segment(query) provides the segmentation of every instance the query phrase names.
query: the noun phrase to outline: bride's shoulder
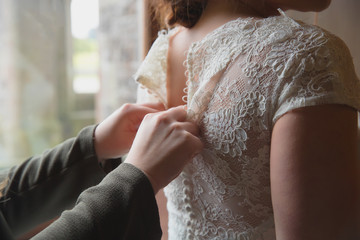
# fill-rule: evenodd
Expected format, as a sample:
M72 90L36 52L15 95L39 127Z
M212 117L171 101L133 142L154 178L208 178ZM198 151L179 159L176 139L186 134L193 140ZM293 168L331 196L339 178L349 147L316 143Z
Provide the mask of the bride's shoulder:
M193 37L191 32L187 28L183 27L178 27L175 29L171 30L171 32L169 32L168 39L168 46L169 52L171 52L172 53L168 55L168 57L179 58L181 59L185 57L188 50L193 41L192 37Z

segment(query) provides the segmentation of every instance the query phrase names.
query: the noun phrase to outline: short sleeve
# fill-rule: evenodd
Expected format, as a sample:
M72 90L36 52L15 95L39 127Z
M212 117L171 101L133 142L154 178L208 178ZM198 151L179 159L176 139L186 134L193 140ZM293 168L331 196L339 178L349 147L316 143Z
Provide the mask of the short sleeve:
M137 100L136 102L140 104L147 103L153 103L162 102L161 99L157 98L155 94L151 93L150 91L140 84L139 83L137 90Z
M169 41L169 37L173 30L168 31L160 31L157 38L153 44L144 60L138 69L134 76L136 82L140 85L138 89L138 102L155 102L153 101L162 102L165 106L167 101L166 92L166 82L167 60L167 54Z
M321 37L318 32L314 37L314 41L309 41L309 45L304 45L302 49L296 48L297 50L291 53L286 60L281 72L277 73L277 81L273 93L273 125L283 115L288 112L297 108L326 104L337 104L346 105L358 110L360 109L360 83L355 71L354 65L349 50L343 41L337 37L328 33L324 33Z

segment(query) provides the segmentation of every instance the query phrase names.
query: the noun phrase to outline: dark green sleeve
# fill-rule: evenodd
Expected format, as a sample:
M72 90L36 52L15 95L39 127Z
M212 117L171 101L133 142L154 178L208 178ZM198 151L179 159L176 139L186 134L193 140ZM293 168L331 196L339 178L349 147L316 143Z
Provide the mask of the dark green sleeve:
M71 210L63 212L60 218L43 231L33 238L38 240L59 239L69 240L76 239L133 239L137 240L146 239L150 240L155 239L160 239L162 234L160 224L157 205L152 187L146 176L138 169L130 164L124 163L107 175L99 185L88 189L81 194L75 207Z
M99 166L94 149L92 137L95 126L91 126L82 130L76 138L70 139L54 148L43 153L42 155L30 158L22 164L11 169L8 174L9 183L3 193L4 197L0 198L0 205L2 224L6 223L7 226L1 226L10 230L15 237L25 233L39 224L58 216L65 210L73 207L80 193L84 190L99 183L104 178L105 174Z

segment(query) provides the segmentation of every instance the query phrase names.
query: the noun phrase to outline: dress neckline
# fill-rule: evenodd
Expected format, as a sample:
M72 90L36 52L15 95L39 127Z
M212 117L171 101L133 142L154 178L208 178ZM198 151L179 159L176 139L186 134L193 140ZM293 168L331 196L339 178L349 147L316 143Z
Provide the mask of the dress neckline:
M279 17L284 17L288 19L294 20L287 16L284 11L279 8L278 10L280 14L281 15L275 15L263 18L255 17L254 16L248 17L239 17L235 19L229 21L219 26L205 35L202 39L195 41L191 43L187 52L187 54L196 46L201 45L210 39L215 35L220 32L232 25L236 24L237 25L241 23L245 26L248 23L252 23L257 24L261 22L270 21L275 19ZM168 37L170 38L175 35L178 34L182 27L174 27L176 28L170 30Z

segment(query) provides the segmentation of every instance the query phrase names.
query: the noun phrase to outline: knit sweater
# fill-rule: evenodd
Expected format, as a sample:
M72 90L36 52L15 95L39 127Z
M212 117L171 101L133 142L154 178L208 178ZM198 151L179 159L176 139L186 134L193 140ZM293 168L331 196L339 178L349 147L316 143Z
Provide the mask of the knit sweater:
M96 156L93 143L93 134L95 125L82 130L76 138L70 139L38 156L30 158L22 164L7 170L1 174L1 178L8 178L9 182L0 199L0 239L13 239L27 232L39 224L59 216L61 216L44 230L35 236L33 239L160 239L161 232L157 207L152 186L144 173L132 165L124 163L106 175L99 166Z

